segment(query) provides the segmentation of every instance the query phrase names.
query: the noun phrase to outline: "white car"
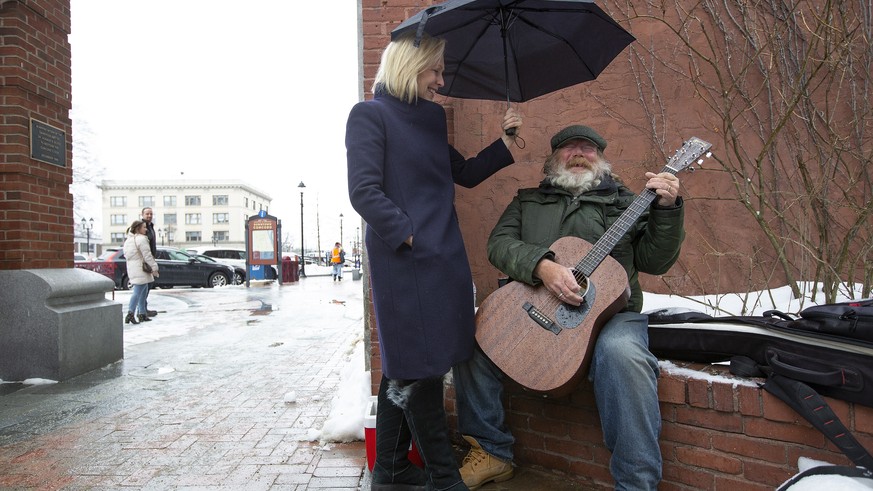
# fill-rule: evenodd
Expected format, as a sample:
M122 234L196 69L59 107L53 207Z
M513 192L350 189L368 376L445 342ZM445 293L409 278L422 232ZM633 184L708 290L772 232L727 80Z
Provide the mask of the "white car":
M246 267L246 251L240 249L218 248L204 248L198 252L201 254L210 257L221 263L245 269Z
M246 251L241 249L221 248L203 248L199 254L210 257L214 259L218 262L224 264L246 271ZM277 271L275 267L272 266L264 272L267 279L275 279L277 276ZM245 277L242 277L241 282L245 282Z

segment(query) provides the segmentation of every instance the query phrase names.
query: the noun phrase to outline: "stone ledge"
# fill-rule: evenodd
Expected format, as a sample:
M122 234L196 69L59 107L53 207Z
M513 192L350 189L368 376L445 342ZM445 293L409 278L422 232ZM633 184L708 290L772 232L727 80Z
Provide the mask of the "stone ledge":
M18 381L30 378L43 378L62 381L107 365L123 358L123 330L121 305L106 299L106 293L114 290L113 281L97 273L79 268L0 271L0 313L0 340L0 379Z

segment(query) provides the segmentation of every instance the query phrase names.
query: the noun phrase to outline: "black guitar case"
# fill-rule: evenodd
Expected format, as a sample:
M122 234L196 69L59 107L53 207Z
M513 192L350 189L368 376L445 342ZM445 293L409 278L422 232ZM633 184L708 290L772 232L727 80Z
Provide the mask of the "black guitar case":
M740 376L767 377L763 388L781 399L812 423L859 466L873 469L873 458L854 438L833 413L821 395L873 407L873 298L859 301L811 307L801 311L798 318L776 311L765 312L763 316L714 317L698 312L673 313L669 310L649 312L649 343L651 351L660 358L710 363L730 362L731 373Z

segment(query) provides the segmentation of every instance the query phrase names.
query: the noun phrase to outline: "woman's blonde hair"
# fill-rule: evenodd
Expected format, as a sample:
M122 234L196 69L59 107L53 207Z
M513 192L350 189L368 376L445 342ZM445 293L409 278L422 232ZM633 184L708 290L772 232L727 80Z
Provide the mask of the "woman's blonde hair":
M374 93L380 88L389 94L411 104L417 102L418 94L418 75L435 65L442 63L445 49L445 40L423 34L418 47L414 46L415 38L415 32L410 32L389 43L382 55L380 63L372 89Z

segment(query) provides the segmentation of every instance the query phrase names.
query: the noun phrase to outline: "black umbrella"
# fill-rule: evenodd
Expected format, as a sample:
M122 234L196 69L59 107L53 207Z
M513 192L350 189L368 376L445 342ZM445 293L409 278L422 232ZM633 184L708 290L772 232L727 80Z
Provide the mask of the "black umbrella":
M449 0L428 8L409 18L391 32L392 40L407 32L416 32L419 40L423 32L446 40L444 86L438 92L444 95L459 98L498 100L523 102L560 89L594 79L634 38L590 0Z

